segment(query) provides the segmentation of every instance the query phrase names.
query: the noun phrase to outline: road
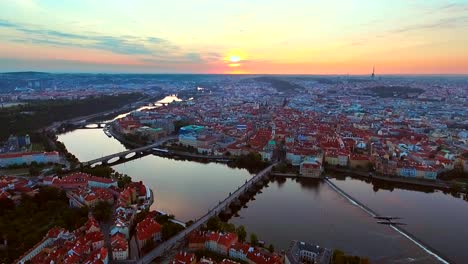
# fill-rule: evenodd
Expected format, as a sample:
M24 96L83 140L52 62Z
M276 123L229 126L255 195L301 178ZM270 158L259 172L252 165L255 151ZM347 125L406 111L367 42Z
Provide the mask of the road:
M198 229L202 225L208 221L211 217L215 216L225 208L231 203L239 196L246 191L249 187L253 185L259 180L269 173L275 164L272 164L254 176L248 181L229 196L212 209L206 214L197 220L190 226L170 239L164 242L158 246L150 252L137 261L138 264L146 264L151 263L152 260L162 255L167 251L173 248L176 244L178 242L185 238L191 232Z

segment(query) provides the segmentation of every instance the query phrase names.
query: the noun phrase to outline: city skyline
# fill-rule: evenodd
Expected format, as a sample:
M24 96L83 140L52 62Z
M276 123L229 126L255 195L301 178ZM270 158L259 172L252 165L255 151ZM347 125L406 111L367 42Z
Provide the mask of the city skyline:
M391 6L383 1L364 1L349 3L338 1L323 3L308 1L280 1L272 3L268 1L175 1L171 2L145 1L69 1L65 2L24 0L16 1L7 0L0 3L2 14L0 21L0 72L29 70L59 72L156 73L170 73L329 74L371 74L374 64L376 74L468 74L468 69L468 1L393 1Z

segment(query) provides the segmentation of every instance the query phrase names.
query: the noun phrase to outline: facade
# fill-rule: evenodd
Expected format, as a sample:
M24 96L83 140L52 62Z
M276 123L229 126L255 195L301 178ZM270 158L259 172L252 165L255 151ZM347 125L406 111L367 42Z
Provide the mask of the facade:
M335 166L339 164L338 157L337 155L332 154L328 155L328 154L325 156L325 160L326 164L330 165Z
M236 234L232 233L219 233L213 232L209 234L207 239L205 243L205 247L207 250L219 253L219 254L228 255L229 249L233 244L237 242L238 239Z
M300 164L300 173L303 177L318 178L321 176L323 169L322 165L320 162L316 161L305 161Z
M416 169L413 167L402 167L398 168L398 175L402 177L415 178L416 176Z
M149 215L142 221L137 224L136 229L136 236L138 245L141 249L149 240L157 241L161 241L162 237L161 236L161 225L155 221L151 215Z
M356 154L358 155L351 155L350 159L349 160L349 167L353 168L354 169L367 169L371 163L370 162L369 157L365 155L360 155Z
M208 238L209 233L200 231L196 231L191 233L190 233L188 237L188 247L190 251L192 251L203 250L205 247L205 243Z
M119 233L115 233L117 234L111 236L111 243L113 259L116 260L124 260L128 259L128 244L126 239L124 235Z
M135 133L142 138L145 138L146 140L147 141L154 142L159 140L167 136L167 134L165 130L161 128L155 128L144 126L139 128L137 128Z
M307 243L298 241L292 241L286 253L285 258L285 264L300 264L304 263L325 264L329 264L330 262L332 253L331 250Z
M246 261L247 261L247 255L248 253L253 251L255 249L254 248L247 244L241 243L236 243L232 245L229 250L229 257L235 259Z
M48 163L60 163L60 156L58 152L23 152L25 153L0 154L0 167L7 167L13 165L19 165L26 164L28 165L34 162L41 164Z
M347 167L348 166L348 162L349 158L348 155L344 154L338 154L338 165L343 167Z
M92 176L91 177L88 181L88 186L91 187L103 188L118 187L118 182L112 179L93 176Z

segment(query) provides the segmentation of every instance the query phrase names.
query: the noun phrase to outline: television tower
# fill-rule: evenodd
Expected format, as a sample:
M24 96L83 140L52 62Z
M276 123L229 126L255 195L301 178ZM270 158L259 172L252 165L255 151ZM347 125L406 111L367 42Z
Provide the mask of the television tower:
M374 79L375 77L375 66L374 64L372 73L371 78Z

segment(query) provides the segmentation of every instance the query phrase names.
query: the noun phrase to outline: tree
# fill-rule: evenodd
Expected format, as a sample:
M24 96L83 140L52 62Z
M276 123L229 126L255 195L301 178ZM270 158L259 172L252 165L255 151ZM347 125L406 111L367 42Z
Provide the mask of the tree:
M207 229L213 231L218 231L220 227L220 224L221 220L216 216L212 217L207 221Z
M334 264L368 264L370 263L368 259L366 258L362 258L358 256L353 256L347 255L343 252L339 250L334 250L333 254L332 255L332 259L331 263Z
M257 246L258 244L258 238L256 234L254 233L253 232L250 236L250 242L252 246Z
M86 167L82 169L82 172L91 174L95 176L106 178L110 178L112 174L114 171L111 166L98 165L100 166L91 167Z
M123 188L132 182L132 181L131 177L125 174L124 175L116 173L119 175L117 177L113 176L113 178L117 179L118 185L119 188Z
M41 171L41 166L36 162L32 162L29 166L29 174L32 176L36 176L40 174L42 170Z
M15 208L15 204L14 204L13 200L6 198L2 199L0 199L0 215L3 215L5 211L9 210L13 210Z
M21 203L13 207L9 204L4 204L4 211L0 213L0 239L5 238L8 240L8 247L0 250L0 263L11 263L22 254L39 242L51 227L56 226L64 227L69 230L73 230L82 225L86 222L88 214L87 207L79 208L70 208L68 205L68 199L64 191L50 187L40 187L38 194L33 197L26 195L22 196Z
M178 224L172 222L168 222L162 226L162 228L161 232L163 240L167 240L178 233L184 229L184 227Z
M103 201L99 201L92 209L93 216L97 219L96 220L103 222L110 220L110 219L112 215L112 206L110 203Z
M274 248L273 244L270 244L268 248L269 252L272 253L274 252Z
M245 242L247 234L247 233L244 226L242 225L238 227L237 226L236 233L238 237L238 240L241 242Z
M230 223L222 222L221 220L220 225L220 231L226 232L230 232L232 233L236 232L236 228L234 224Z

